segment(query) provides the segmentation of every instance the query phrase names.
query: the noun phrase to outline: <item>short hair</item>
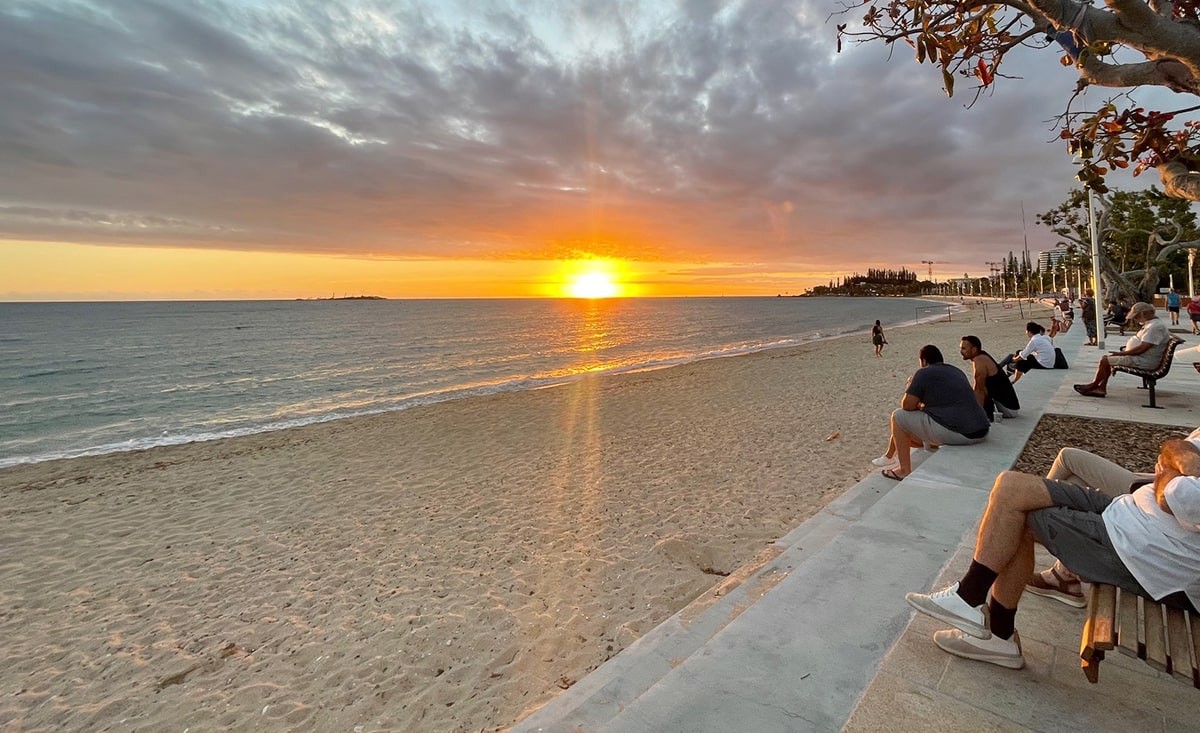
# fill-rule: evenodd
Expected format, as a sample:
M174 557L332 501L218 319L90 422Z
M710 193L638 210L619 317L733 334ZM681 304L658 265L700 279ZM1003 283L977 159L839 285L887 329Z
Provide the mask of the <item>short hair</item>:
M1031 321L1026 323L1026 332L1033 334L1038 334L1045 333L1045 328L1036 322Z
M974 348L978 350L982 350L982 346L981 341L977 336L973 335L967 335L962 337L961 336L961 340L971 344Z
M919 354L919 358L928 364L944 363L944 359L942 354L936 346L928 344L920 348Z

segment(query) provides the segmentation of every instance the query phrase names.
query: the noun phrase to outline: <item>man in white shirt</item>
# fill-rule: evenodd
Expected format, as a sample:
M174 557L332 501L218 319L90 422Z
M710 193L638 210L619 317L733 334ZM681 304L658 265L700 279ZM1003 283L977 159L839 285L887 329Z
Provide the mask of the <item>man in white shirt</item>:
M1144 302L1137 302L1130 310L1127 321L1141 326L1139 332L1128 341L1122 350L1111 352L1101 358L1094 378L1091 383L1074 385L1074 390L1085 396L1105 398L1107 383L1112 373L1112 366L1128 366L1146 369L1153 369L1158 365L1171 338L1167 325L1157 318L1154 306Z
M916 609L956 627L934 633L934 642L947 653L1015 669L1025 666L1015 622L1016 608L1033 567L1035 540L1087 580L1115 585L1132 593L1196 612L1200 597L1200 450L1186 440L1166 440L1155 467L1154 482L1116 498L1096 489L1011 471L997 476L979 531L972 564L958 582L934 594L907 593L906 601Z

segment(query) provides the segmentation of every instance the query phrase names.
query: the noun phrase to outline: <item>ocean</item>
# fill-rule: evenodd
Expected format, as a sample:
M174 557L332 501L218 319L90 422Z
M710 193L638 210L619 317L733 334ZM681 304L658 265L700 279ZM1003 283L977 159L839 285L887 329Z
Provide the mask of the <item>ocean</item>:
M548 387L593 373L638 371L787 346L868 330L875 319L890 327L945 314L947 305L900 298L674 298L586 300L370 300L82 303L0 303L0 467L242 435L492 393ZM871 348L864 338L864 357Z

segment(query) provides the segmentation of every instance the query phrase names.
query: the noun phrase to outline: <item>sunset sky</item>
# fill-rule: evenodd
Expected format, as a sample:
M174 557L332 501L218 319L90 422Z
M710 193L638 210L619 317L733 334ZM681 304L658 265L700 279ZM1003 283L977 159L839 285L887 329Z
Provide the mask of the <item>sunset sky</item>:
M391 0L7 0L0 10L0 300L284 298L368 293L394 297L556 296L578 260L614 260L627 295L769 295L791 293L870 266L924 270L933 259L935 277L987 274L986 262L1022 248L1022 201L1033 255L1055 242L1033 217L1062 201L1074 183L1071 163L1051 129L1077 79L1053 49L1023 51L994 92L971 109L968 85L946 100L936 68L914 64L908 48L853 47L836 54L831 2L552 0ZM1125 188L1144 188L1157 180L1151 175L1114 181Z

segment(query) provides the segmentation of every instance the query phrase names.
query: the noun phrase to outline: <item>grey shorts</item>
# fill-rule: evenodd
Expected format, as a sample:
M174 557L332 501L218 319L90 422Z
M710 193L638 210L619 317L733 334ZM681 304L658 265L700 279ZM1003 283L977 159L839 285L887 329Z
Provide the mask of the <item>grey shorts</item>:
M1136 594L1149 597L1146 591L1128 570L1113 547L1101 515L1114 497L1096 489L1080 486L1069 482L1044 479L1044 483L1055 506L1027 514L1027 524L1041 544L1073 572L1085 580L1117 586Z
M924 410L910 410L896 409L893 414L896 424L906 432L924 443L938 445L968 445L980 443L984 438L970 438L943 426L935 421Z

